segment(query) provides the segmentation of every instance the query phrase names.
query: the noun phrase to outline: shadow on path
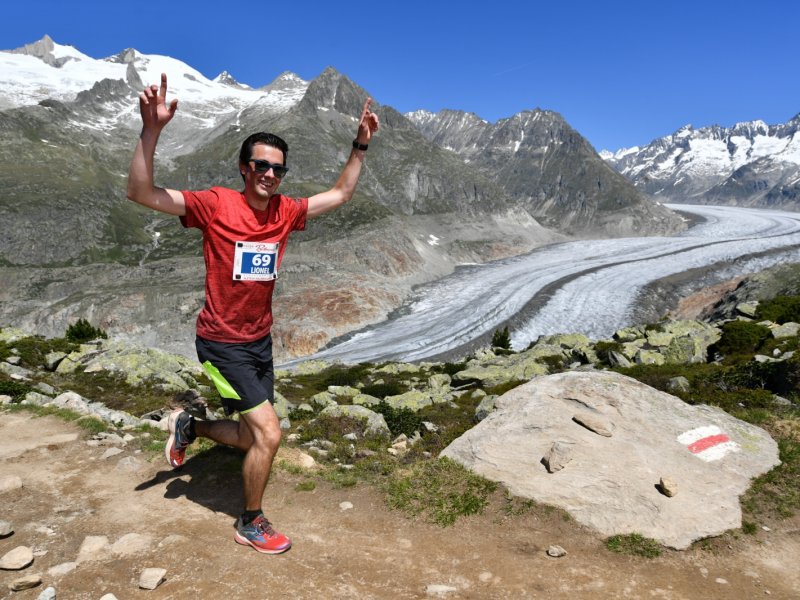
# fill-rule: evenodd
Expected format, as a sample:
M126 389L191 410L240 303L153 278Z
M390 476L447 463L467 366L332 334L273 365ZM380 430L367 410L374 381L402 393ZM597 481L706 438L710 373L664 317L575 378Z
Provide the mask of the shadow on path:
M216 446L188 457L183 466L176 469L159 471L153 478L136 486L134 491L143 491L156 486L165 485L164 498L171 499L182 497L214 511L238 517L243 505L241 470L243 455L240 451L223 446Z

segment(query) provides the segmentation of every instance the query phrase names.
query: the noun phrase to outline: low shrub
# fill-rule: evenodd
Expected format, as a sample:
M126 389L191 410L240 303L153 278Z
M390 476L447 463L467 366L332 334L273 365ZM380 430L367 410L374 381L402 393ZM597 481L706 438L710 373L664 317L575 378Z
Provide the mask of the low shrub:
M722 334L720 340L709 347L709 357L713 357L718 353L725 357L731 357L752 354L757 351L762 344L770 335L770 330L766 327L754 322L737 320L726 323L722 326Z
M788 322L800 322L800 296L777 296L772 299L760 302L757 308L756 313L757 318L763 320L768 320L780 324Z
M422 430L422 419L415 411L404 408L395 408L384 401L371 407L373 411L383 415L386 422L393 436L404 434L410 437L414 432Z
M68 326L64 337L69 341L77 343L81 343L86 342L100 338L107 339L107 334L103 329L93 327L87 320L81 318L75 323Z

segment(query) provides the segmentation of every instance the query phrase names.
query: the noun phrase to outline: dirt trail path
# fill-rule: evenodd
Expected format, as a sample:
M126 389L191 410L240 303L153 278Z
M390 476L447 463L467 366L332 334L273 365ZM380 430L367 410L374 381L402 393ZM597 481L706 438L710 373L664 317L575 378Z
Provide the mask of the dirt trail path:
M262 555L232 542L234 517L241 503L235 457L227 449L213 450L190 459L181 471L168 470L162 456L125 450L113 457L101 458L108 447L91 447L80 429L53 417L36 418L25 412L0 412L0 477L18 475L24 487L0 493L0 519L12 522L16 533L0 541L0 556L20 545L31 547L37 555L32 566L22 572L0 571L0 598L36 599L47 584L55 586L59 599L98 599L110 591L120 600L131 598L168 599L352 598L401 599L440 597L451 599L482 598L604 598L712 599L800 598L800 519L770 524L771 532L761 530L754 536L730 536L684 552L667 552L654 560L611 553L593 534L553 511L536 510L517 516L503 515L501 493L483 516L466 519L447 529L408 519L387 509L379 492L365 485L339 490L320 480L312 492L295 489L302 476L277 469L267 491L266 512L279 529L292 537L295 546L283 556ZM106 536L110 545L93 560L81 561L74 570L61 575L47 574L54 567L75 561L86 536ZM147 566L167 569L166 581L153 591L138 590L139 575ZM31 590L10 592L7 584L27 573L42 573L43 585ZM548 546L559 544L569 552L558 560L545 555ZM291 449L280 450L284 459L291 458ZM341 509L342 502L352 502L352 509Z

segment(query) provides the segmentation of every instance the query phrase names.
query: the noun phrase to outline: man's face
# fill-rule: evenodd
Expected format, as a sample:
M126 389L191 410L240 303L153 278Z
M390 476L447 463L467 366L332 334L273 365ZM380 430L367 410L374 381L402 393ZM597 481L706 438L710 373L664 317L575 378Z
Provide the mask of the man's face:
M245 195L253 199L266 201L276 192L280 184L281 179L275 176L274 170L270 169L264 173L258 173L254 171L252 161L240 166L245 178ZM266 161L270 163L282 165L284 161L283 152L279 149L262 144L257 144L252 147L251 160L257 160Z

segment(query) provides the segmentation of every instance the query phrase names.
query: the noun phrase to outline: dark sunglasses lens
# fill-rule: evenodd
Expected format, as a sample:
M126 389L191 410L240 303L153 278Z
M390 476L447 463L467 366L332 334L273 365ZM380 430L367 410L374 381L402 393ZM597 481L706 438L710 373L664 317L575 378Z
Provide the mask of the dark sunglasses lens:
M282 166L272 164L266 161L257 160L253 160L254 171L258 173L266 173L271 167L276 178L283 178L286 173L288 169Z

